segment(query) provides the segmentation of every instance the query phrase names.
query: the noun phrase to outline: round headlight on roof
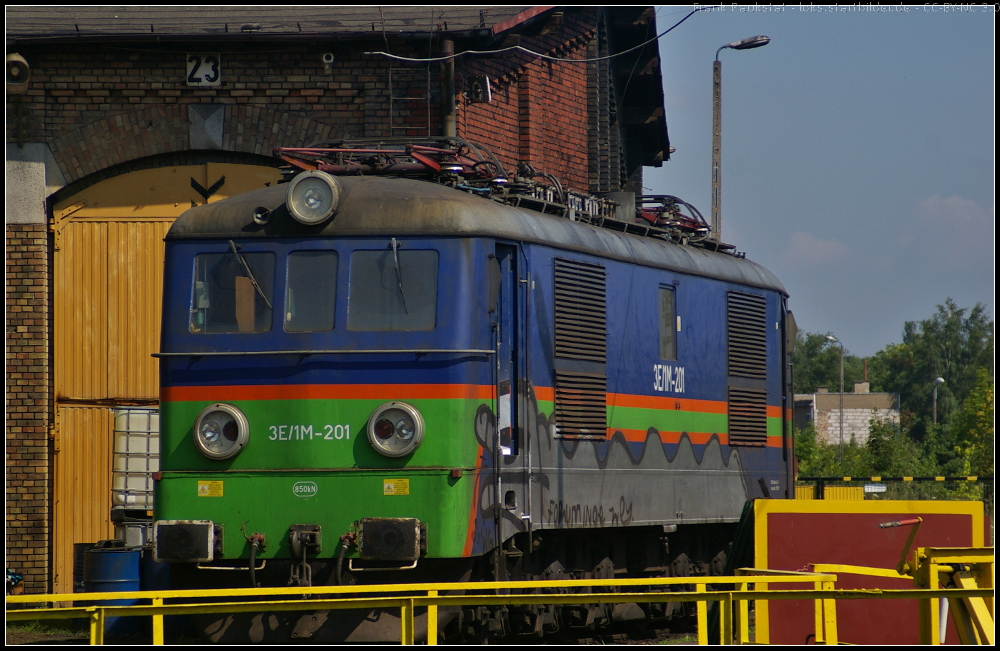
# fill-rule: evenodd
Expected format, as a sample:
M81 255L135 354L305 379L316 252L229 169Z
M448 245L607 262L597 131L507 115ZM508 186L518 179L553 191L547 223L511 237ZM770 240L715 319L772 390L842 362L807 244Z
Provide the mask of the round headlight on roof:
M340 197L340 185L336 178L325 172L313 170L298 174L291 182L286 192L286 204L294 219L305 225L317 225L328 219L338 210Z
M400 457L410 454L420 446L424 432L424 421L419 411L407 403L399 402L390 402L382 405L373 412L367 426L368 439L375 450L387 457Z
M236 407L223 403L215 403L205 408L196 419L193 430L193 437L195 445L203 455L211 459L221 460L235 456L247 445L249 434L248 421L243 413Z

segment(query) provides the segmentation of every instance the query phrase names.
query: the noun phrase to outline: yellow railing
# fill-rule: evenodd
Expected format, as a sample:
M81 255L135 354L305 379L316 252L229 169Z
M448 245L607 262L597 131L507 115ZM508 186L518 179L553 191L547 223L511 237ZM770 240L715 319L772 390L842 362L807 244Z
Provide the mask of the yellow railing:
M737 576L666 578L491 582L456 584L452 583L244 589L184 590L8 596L6 604L55 604L59 607L7 610L7 621L89 618L91 644L104 644L104 623L107 617L153 616L153 645L164 642L163 616L273 611L375 609L400 608L402 644L414 644L415 608L427 607L427 644L437 644L437 609L444 606L542 605L547 604L572 605L638 602L645 603L696 602L699 645L708 643L708 602L720 602L719 633L723 643L733 641L738 644L749 643L749 601L759 600L814 599L817 608L815 642L837 645L836 599L927 599L928 590L835 590L836 575L826 573L790 572L747 568L739 570ZM992 590L978 589L935 590L935 597L962 599L991 596ZM122 600L151 600L150 605L95 605L63 607L59 603ZM559 588L581 588L618 589L622 591L566 594L539 594L535 591ZM791 590L767 590L767 583L809 583L813 589ZM197 600L252 598L265 600L201 603ZM694 592L669 592L670 586L693 586ZM707 586L734 586L731 590L709 591ZM165 599L183 599L189 603L165 604ZM532 590L533 594L510 594L518 590ZM465 594L442 594L460 588Z

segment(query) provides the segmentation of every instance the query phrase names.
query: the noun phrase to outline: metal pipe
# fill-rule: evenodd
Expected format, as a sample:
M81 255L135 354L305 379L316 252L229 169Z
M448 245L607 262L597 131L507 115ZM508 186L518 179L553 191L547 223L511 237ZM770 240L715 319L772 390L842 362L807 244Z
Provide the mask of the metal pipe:
M455 96L454 41L450 38L443 38L441 42L441 53L443 57L449 57L441 63L442 125L442 134L446 137L457 137L456 127Z

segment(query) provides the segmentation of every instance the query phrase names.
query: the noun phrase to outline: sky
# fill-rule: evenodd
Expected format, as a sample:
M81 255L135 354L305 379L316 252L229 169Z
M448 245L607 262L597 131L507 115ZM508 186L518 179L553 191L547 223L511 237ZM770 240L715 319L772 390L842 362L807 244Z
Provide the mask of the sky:
M729 7L697 13L659 40L666 116L673 154L661 168L645 168L646 192L672 194L694 205L710 220L712 92L712 64L718 46L752 36L769 35L771 43L755 50L722 50L722 237L771 271L784 283L799 330L837 336L849 354L868 356L901 339L904 322L929 319L948 296L964 309L982 302L994 318L995 220L994 6L941 6ZM683 18L692 8L659 6L656 20L659 33Z

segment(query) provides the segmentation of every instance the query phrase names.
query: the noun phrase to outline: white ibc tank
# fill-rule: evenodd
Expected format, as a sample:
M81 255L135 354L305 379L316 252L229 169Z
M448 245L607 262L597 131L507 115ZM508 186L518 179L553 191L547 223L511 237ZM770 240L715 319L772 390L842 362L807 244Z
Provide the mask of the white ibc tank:
M113 508L138 509L153 509L153 484L152 473L159 471L159 410L144 408L115 409L113 468Z

